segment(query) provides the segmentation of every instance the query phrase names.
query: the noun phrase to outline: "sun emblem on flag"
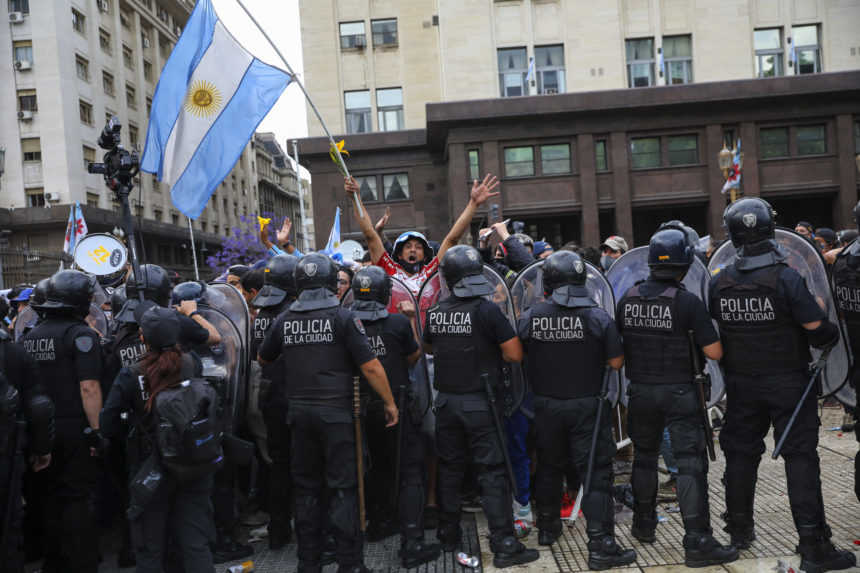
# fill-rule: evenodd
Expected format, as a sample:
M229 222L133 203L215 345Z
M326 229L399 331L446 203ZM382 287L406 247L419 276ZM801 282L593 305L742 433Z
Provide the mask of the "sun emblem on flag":
M206 80L196 80L190 87L187 94L184 107L187 112L199 117L208 117L216 113L221 109L223 99L221 93L214 84Z

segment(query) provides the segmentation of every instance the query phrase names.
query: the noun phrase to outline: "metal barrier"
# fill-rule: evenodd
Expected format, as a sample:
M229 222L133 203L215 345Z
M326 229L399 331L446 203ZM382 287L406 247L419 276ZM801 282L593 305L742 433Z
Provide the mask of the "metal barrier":
M47 251L26 249L0 248L0 289L6 289L22 283L34 284L43 278L49 277L59 269L60 262L64 259L63 251Z

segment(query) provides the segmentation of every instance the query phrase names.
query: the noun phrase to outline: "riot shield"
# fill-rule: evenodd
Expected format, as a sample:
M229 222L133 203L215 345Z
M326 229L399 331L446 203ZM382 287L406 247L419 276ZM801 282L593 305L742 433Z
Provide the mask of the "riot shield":
M518 409L526 395L527 387L521 364L517 363L503 363L503 387L499 390L502 399L504 416L509 416ZM450 296L450 291L441 274L436 272L424 282L419 292L418 299L418 313L422 335L426 319L426 311L438 302ZM516 318L512 296L501 276L486 264L483 268L483 274L494 288L493 293L484 298L496 304L508 319L516 331ZM428 360L431 381L433 376L432 360Z
M28 305L17 315L14 328L14 338L17 341L34 327L39 320L38 314L32 307ZM97 331L102 339L108 335L108 320L103 310L94 303L90 303L90 313L83 319L90 327Z
M409 390L410 396L410 403L413 408L414 417L416 421L424 417L430 406L433 398L426 355L422 353L420 359L414 365L409 368L409 378L411 386ZM389 313L400 313L398 306L402 302L410 302L416 310L416 320L418 320L418 303L410 290L401 280L391 276L391 295L388 307ZM350 309L355 299L351 287L344 295L340 305ZM392 392L396 394L396 388L391 388Z
M786 257L785 263L798 272L803 278L807 287L824 310L830 321L841 326L839 340L830 353L821 376L822 397L834 396L842 402L851 406L856 405L856 392L847 383L851 368L851 356L842 324L839 318L828 278L828 271L822 255L813 243L791 230L779 226L776 230L775 237L781 251ZM726 241L713 254L708 266L712 275L716 275L719 271L736 260L736 250L730 241ZM822 353L813 347L812 352L813 360L817 360Z
M648 246L643 246L632 249L617 259L605 276L612 286L616 300L620 300L623 296L635 283L645 279L649 276L648 257ZM690 266L682 282L687 291L695 295L708 306L708 287L710 275L706 266L698 257L694 257L693 262ZM725 382L718 362L708 359L706 363L706 372L710 375L711 383L711 392L708 406L713 407L722 399L725 393ZM625 405L627 401L626 388L630 382L625 378L625 391L622 396L622 400Z

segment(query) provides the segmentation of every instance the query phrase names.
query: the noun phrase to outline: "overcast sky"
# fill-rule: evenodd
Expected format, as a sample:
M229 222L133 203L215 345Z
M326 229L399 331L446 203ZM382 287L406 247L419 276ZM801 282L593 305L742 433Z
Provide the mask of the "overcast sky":
M298 76L302 78L303 69L298 0L242 0L287 60ZM270 131L275 133L280 144L288 153L292 154L292 148L287 149L284 142L289 139L305 137L307 133L307 116L304 96L297 85L291 84L286 89L272 110L259 126L258 131ZM235 0L212 0L219 17L234 36L251 52L260 59L276 67L284 68L278 55Z

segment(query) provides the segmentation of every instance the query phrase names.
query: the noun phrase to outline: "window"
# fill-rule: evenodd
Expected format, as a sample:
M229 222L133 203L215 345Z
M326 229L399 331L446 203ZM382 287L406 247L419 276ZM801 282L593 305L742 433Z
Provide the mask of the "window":
M365 25L364 21L358 22L348 22L340 23L340 33L341 49L362 49L366 46Z
M111 0L97 0L97 4L100 12L107 14L111 14Z
M538 94L553 94L565 92L565 76L564 53L563 45L558 45L554 46L539 46L535 47L535 64L537 79Z
M110 96L114 96L115 94L114 79L113 75L103 70L103 89L105 94Z
M667 138L668 162L669 166L698 164L697 142L697 135L682 135L680 136L671 136Z
M139 142L139 131L137 126L129 124L129 140L132 148L137 147Z
M29 0L9 0L8 5L9 12L21 12L25 14L29 14Z
M108 31L100 28L99 31L99 41L100 47L103 52L107 54L112 54L112 50L111 35Z
M130 29L131 27L130 17L127 12L121 11L120 12L120 19L121 25L123 28Z
M663 38L662 48L664 59L666 81L667 85L683 84L692 83L693 79L691 36L685 35L683 36L667 36Z
M96 150L93 148L83 144L83 158L84 170L88 171L89 164L96 162Z
M772 77L784 75L782 39L781 28L773 28L771 29L754 30L755 68L757 77Z
M648 137L646 138L635 138L631 139L631 164L633 169L643 169L660 167L661 162L660 157L660 140L656 137Z
M792 41L794 49L794 53L793 57L796 74L808 74L821 72L820 51L818 28L817 24L808 26L796 27L792 28Z
M478 149L472 149L468 151L469 177L469 181L481 180L480 172L481 174L480 165L480 153Z
M360 190L360 194L362 201L370 202L378 200L377 185L377 180L376 176L365 176L361 177L356 177L356 182L358 183Z
M79 114L81 122L88 125L93 125L93 113L92 105L82 100L79 100Z
M404 123L402 93L402 88L393 88L389 89L380 89L376 90L378 127L380 131L391 131L404 129Z
M163 7L159 6L158 5L157 12L157 16L159 20L166 24L169 22L169 13Z
M827 152L825 125L813 125L811 126L799 126L796 128L797 150L797 155L819 155Z
M506 177L522 177L534 175L534 149L531 147L512 147L504 149L504 168Z
M541 173L544 175L571 173L571 165L570 161L571 157L570 148L570 144L553 144L551 145L543 145L540 147L541 167Z
M397 23L397 19L386 19L382 20L372 20L371 24L374 46L395 46L398 44Z
M136 91L134 87L126 83L126 98L127 106L131 109L137 109L136 96Z
M125 45L124 44L122 49L123 53L123 59L125 67L130 70L134 70L134 57L132 49Z
M527 95L528 93L527 80L526 79L528 71L526 48L507 48L498 50L498 61L500 92L500 97L511 97Z
M760 152L763 159L789 156L789 136L787 127L779 127L775 128L764 128L760 130Z
M72 24L75 31L83 35L86 35L86 17L80 12L73 8L71 9L72 15Z
M147 96L146 99L146 112L147 118L149 117L151 113L152 103L152 97Z
M18 90L17 94L18 100L18 107L19 111L31 111L33 112L38 111L37 99L36 94L36 90L30 89L25 90Z
M628 87L645 87L655 85L654 56L653 38L646 38L644 39L635 39L626 41L626 52L628 79Z
M173 225L178 225L179 223L179 219L178 214L171 214L171 221Z
M41 162L41 155L40 138L28 138L21 140L22 151L23 155L23 161L28 162Z
M86 195L86 203L88 207L99 208L99 196L97 193L87 192Z
M88 61L81 56L76 55L76 71L78 79L89 82Z
M596 171L601 172L609 170L607 150L607 144L606 140L601 139L595 141L595 167Z
M17 62L33 62L32 42L28 39L23 41L16 41L13 43L14 49L14 60Z
M43 188L35 188L33 189L27 189L26 192L27 198L27 202L29 207L44 207L46 203L45 199L44 190Z
M407 173L395 173L397 174L383 175L383 185L385 201L405 200L410 198L409 191L408 177Z
M145 80L151 82L153 78L152 69L152 63L144 59L143 64L143 71Z
M372 130L371 119L371 109L370 94L369 90L364 90L360 91L345 92L346 124L348 134L369 132Z

